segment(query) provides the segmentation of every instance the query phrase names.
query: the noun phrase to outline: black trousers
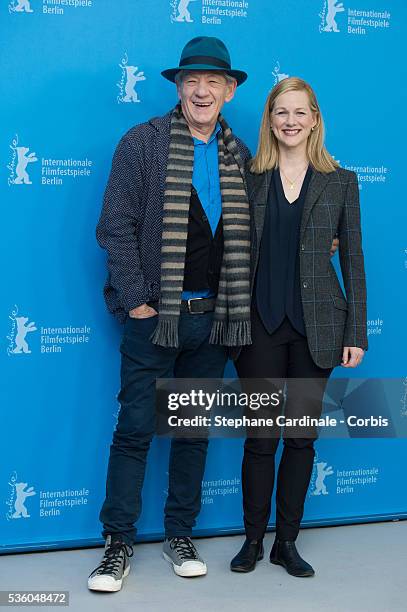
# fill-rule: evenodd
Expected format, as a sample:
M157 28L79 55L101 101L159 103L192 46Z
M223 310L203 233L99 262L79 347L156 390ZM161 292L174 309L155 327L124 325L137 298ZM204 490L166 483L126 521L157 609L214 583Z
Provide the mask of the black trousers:
M222 378L228 354L223 346L208 344L214 313L197 314L181 313L179 324L179 348L164 348L153 344L150 339L156 325L156 317L141 319L127 318L124 328L121 350L121 389L119 397L121 407L110 451L106 488L106 497L99 517L104 526L103 535L120 534L129 545L133 545L136 537L135 523L139 520L142 508L142 492L150 444L156 430L156 378ZM209 439L172 438L168 470L169 476L168 494L164 510L165 517L164 522L166 537L190 536L201 507L201 489Z
M311 357L306 338L294 329L287 317L271 335L265 329L256 308L252 308L252 332L253 344L243 349L236 363L236 368L240 378L277 378L286 380L286 397L284 417L299 416L307 414L318 418L321 414L323 394L332 369L323 369L317 366ZM281 540L295 540L298 534L303 513L304 504L312 472L315 452L313 445L316 438L315 429L312 434L302 437L292 437L294 432L283 433L284 446L277 477L276 506L276 537ZM252 540L263 538L270 516L271 504L275 475L275 455L280 437L254 437L255 432L249 432L245 442L242 470L242 479L244 522L247 537ZM304 386L312 385L312 392L308 394L304 392ZM309 381L289 381L293 379L313 379ZM242 386L246 386L251 384L247 381Z

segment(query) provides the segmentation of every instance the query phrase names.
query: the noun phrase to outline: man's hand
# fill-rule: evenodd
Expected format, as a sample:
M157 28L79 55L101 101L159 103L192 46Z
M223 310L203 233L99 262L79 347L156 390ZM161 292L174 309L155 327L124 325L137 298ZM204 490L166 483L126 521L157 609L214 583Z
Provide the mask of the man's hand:
M364 354L364 350L358 347L344 347L343 351L342 362L341 366L348 368L354 368L358 366L362 361Z
M149 318L157 315L158 314L156 310L146 304L143 304L129 311L129 317L132 318L140 319Z
M339 239L335 237L332 242L332 243L330 251L330 256L332 257L336 252L338 248L339 244Z

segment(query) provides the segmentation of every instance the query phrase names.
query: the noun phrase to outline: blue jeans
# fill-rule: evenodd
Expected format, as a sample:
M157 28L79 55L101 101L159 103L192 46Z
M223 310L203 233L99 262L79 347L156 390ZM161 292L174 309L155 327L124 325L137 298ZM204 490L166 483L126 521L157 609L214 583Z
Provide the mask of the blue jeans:
M119 396L121 407L110 451L106 488L106 498L100 514L100 519L104 526L103 535L118 534L130 545L134 542L136 534L135 524L141 514L141 493L144 479L147 455L155 430L156 419L155 398L155 383L157 378L222 378L227 358L226 348L216 345L209 345L208 341L212 324L213 313L197 314L181 313L179 323L179 348L165 348L154 345L149 339L157 323L157 318L135 319L128 317L125 324L121 346L121 390ZM177 535L190 536L201 506L201 485L205 466L208 439L174 439L171 444L169 464L169 485L164 524L166 537L172 537Z

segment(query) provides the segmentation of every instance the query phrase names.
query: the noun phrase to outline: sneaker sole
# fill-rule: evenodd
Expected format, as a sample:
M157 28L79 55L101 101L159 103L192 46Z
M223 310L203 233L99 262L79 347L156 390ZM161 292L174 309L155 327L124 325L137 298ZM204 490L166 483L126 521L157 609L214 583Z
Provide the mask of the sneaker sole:
M96 579L88 579L88 588L89 590L105 592L116 592L122 589L122 585L123 579L119 580L115 580L113 584L111 580L110 581L104 581L102 576L98 577L98 581L92 584L92 580ZM130 565L123 571L123 578L128 577L130 570Z
M207 568L205 564L201 569L190 570L186 568L182 569L182 566L177 566L169 556L163 551L163 558L170 563L173 567L174 572L179 576L184 577L195 577L205 575L207 574Z

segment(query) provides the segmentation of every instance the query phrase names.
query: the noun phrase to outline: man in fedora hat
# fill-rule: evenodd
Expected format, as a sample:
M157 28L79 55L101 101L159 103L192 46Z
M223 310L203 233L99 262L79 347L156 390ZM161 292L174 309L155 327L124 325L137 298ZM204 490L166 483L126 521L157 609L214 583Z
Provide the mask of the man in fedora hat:
M178 67L161 72L165 78L176 84L179 102L168 114L132 128L121 138L115 153L97 231L98 243L107 250L109 275L105 288L105 297L109 310L125 325L121 347L121 390L119 396L121 407L110 451L105 499L100 516L106 541L103 559L89 577L88 585L91 590L118 591L129 571L129 562L136 533L134 526L141 513L141 496L147 455L155 427L155 382L157 378L219 378L223 376L229 346L250 344L250 233L249 210L244 181L244 163L249 155L248 149L233 133L220 113L224 103L232 100L237 86L246 81L246 73L232 69L229 53L222 41L211 37L197 37L185 44ZM165 537L163 555L171 563L176 574L187 577L206 574L207 568L190 538L201 506L201 489L208 439L173 438L170 451L168 495L165 506Z

